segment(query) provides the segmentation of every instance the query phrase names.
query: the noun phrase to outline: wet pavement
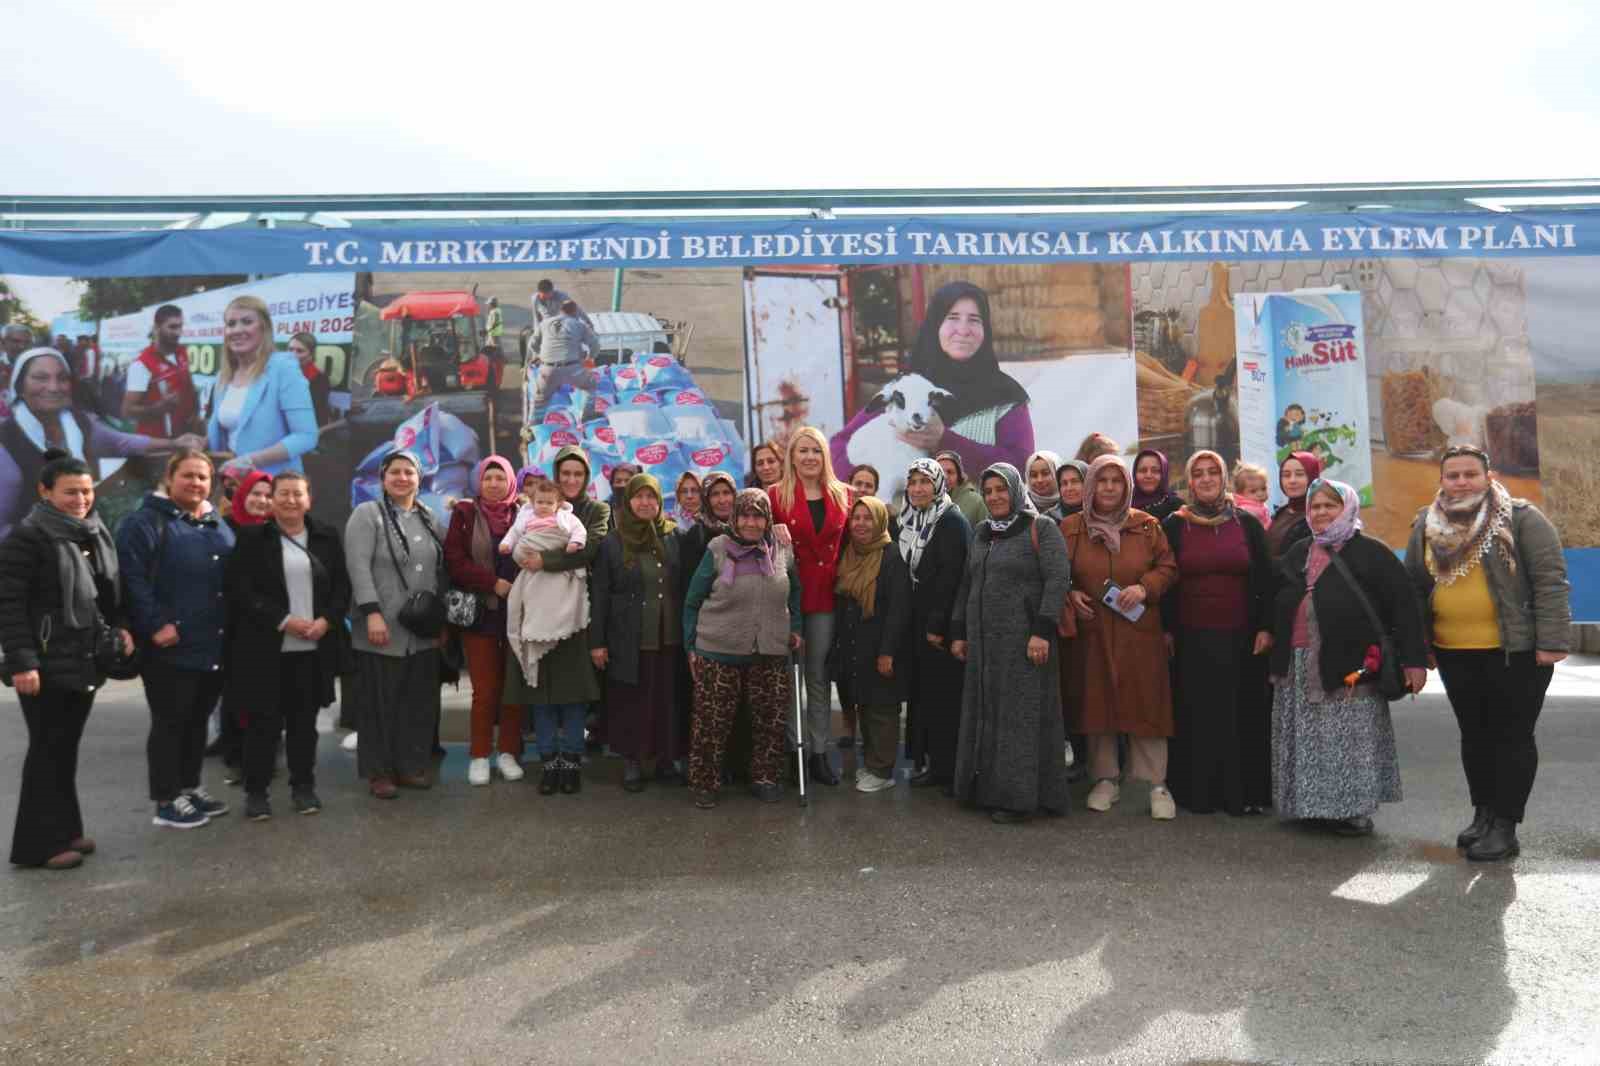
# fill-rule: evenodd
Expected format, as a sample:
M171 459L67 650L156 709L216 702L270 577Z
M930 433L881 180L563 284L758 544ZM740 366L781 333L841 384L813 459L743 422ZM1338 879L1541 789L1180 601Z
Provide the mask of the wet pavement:
M1341 840L1262 818L1181 815L1174 823L1153 823L1142 786L1129 786L1113 812L1072 816L1003 828L930 792L824 790L807 809L730 794L716 811L696 811L682 788L619 789L621 762L597 759L580 797L538 797L533 781L469 788L462 748L452 744L440 787L387 803L370 800L333 735L322 737L319 817L295 817L280 786L275 820L249 824L211 759L206 781L237 809L204 830L156 830L143 797L145 712L136 685L114 685L92 716L79 771L87 824L101 848L78 872L0 871L0 1063L697 1063L1600 1063L1600 768L1600 666L1569 670L1540 722L1541 772L1514 864L1468 865L1451 845L1469 812L1448 705L1432 694L1396 709L1406 802L1381 810L1375 837ZM11 827L25 734L8 694L0 718L0 825Z

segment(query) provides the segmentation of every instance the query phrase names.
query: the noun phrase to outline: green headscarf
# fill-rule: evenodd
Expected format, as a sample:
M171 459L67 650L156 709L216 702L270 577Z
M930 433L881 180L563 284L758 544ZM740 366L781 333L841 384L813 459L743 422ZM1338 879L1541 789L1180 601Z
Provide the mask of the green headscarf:
M626 484L621 505L615 512L618 532L623 546L623 562L625 567L631 567L639 554L650 553L661 563L665 553L662 538L676 528L675 523L665 515L663 507L653 521L642 520L633 513L630 501L640 492L647 491L654 495L659 505L662 499L659 481L650 474L640 473L633 476Z

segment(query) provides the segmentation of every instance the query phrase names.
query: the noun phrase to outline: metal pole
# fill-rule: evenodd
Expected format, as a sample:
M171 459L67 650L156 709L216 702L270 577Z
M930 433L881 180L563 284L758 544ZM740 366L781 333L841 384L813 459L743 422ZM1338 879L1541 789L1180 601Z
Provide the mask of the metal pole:
M614 272L611 302L611 311L622 311L622 305L624 282L624 269L618 267Z
M799 806L804 807L808 806L808 798L806 792L806 775L804 726L802 710L802 675L799 659L791 659L791 678L797 742L796 750L797 768L797 778L799 785Z

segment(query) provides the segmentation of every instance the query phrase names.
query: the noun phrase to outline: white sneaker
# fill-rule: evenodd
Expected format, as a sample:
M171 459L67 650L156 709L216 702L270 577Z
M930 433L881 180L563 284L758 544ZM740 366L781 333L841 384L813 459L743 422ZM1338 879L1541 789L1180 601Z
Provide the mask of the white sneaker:
M490 782L491 774L490 763L487 758L474 758L469 761L468 776L469 785L478 786L487 786Z
M524 771L514 755L510 753L502 752L497 756L496 767L504 780L511 781L521 781L524 776Z
M864 768L858 772L855 788L857 792L871 793L895 787L894 779L881 777Z
M1090 791L1087 800L1087 806L1090 810L1100 812L1108 811L1117 801L1120 795L1120 787L1117 782L1111 780L1103 779L1096 783Z
M1152 786L1150 794L1151 815L1154 820L1175 820L1176 812L1175 802L1170 792L1165 786Z
M357 750L358 735L357 732L352 731L344 737L340 743L342 750L348 752L353 752Z

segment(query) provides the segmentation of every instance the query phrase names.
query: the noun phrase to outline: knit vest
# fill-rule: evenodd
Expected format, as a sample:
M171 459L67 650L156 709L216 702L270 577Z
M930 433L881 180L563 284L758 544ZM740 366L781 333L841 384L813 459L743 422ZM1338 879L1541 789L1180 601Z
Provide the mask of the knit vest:
M750 573L737 578L731 587L716 583L700 608L695 640L697 650L713 654L781 656L787 654L790 629L789 609L791 553L784 545L773 545L774 574L770 577ZM727 559L728 538L719 535L707 548L714 561L714 572L719 575Z

